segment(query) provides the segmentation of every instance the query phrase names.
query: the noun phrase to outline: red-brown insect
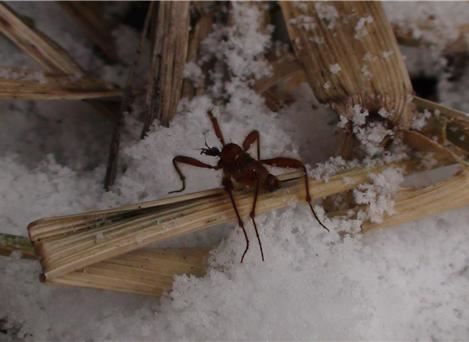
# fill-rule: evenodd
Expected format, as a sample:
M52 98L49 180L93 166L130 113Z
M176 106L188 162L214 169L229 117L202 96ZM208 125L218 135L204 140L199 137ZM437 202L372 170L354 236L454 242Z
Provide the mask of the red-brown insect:
M221 151L216 147L209 147L206 143L206 148L201 148L201 153L209 156L220 157L217 165L213 166L200 161L194 158L185 156L176 156L173 160L173 164L182 182L182 189L170 192L171 193L180 192L185 189L185 177L179 168L178 163L216 170L223 169L223 178L222 185L229 196L238 220L238 222L243 231L246 241L246 247L241 259L242 262L249 248L249 240L242 220L232 193L233 189L233 184L232 179L241 184L254 188L255 190L253 205L250 214L254 227L260 248L262 259L264 261L263 249L255 220L255 212L258 195L260 188L270 191L274 191L280 187L280 181L266 169L263 164L279 167L302 169L304 172L306 195L306 200L315 218L322 227L329 231L329 230L319 219L315 212L311 203L311 199L306 168L302 162L293 158L280 157L260 160L260 137L259 132L255 130L248 134L243 143L242 147L236 144L232 143L225 144L223 135L217 120L209 110L208 115L212 123L215 133L222 145ZM257 160L251 157L247 152L250 147L255 141L257 144Z

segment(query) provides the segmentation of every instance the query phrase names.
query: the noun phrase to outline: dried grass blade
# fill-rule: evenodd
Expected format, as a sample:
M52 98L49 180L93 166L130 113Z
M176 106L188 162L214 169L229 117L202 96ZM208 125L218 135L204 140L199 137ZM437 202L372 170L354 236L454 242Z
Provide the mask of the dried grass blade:
M92 230L79 232L51 241L46 240L42 241L34 240L35 231L34 224L30 228L30 233L35 243L36 251L40 255L45 277L49 279L54 279L68 273L105 260L143 247L152 243L202 229L219 224L229 222L235 218L231 205L225 196L220 196L207 203L205 199L194 200L189 204L183 203L161 208L159 212L144 213L135 217L96 227L94 219L91 223ZM364 169L350 171L334 177L327 183L312 181L309 186L314 198L319 198L351 189L356 185L367 181L367 175L371 170ZM261 195L258 202L258 212L261 213L286 206L292 201L304 200L304 193L303 182L293 181L287 183L278 191L274 193L266 193ZM236 193L237 202L242 217L247 217L252 202L251 193L244 191ZM61 229L60 222L52 220L55 228ZM41 229L47 228L47 222L43 222ZM342 180L348 176L346 183Z
M50 79L45 82L38 81L7 79L0 79L0 99L42 100L73 100L96 99L112 99L117 100L121 95L121 91L116 89L109 88L102 83L84 79L74 80L67 78Z
M78 64L74 62L67 52L46 36L40 32L29 26L22 20L4 3L0 3L0 31L4 34L20 48L26 52L44 67L48 72L55 72L59 71L68 75L81 75L82 71Z
M353 105L358 104L374 112L383 107L393 114L392 120L401 127L407 128L411 122L412 112L411 98L412 90L409 76L404 64L390 25L379 2L307 2L301 3L282 1L280 5L294 50L297 57L304 67L308 81L319 101L330 104L339 112L351 117L353 113Z
M89 266L50 281L44 279L47 283L54 284L102 289L146 295L157 296L171 289L174 280L174 276L182 274L191 274L197 276L205 275L208 258L208 250L203 248L193 249L148 250L139 250Z

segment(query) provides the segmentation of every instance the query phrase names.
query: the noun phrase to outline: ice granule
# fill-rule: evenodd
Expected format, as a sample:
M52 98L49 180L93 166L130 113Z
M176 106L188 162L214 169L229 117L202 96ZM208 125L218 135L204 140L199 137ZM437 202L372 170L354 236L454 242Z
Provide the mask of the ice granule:
M412 124L411 122L411 128L415 129L416 130L421 130L426 124L428 120L432 115L431 112L426 109L425 108L423 112L418 112L416 116L415 114Z
M338 74L341 70L341 69L340 65L336 63L337 64L331 64L329 67L330 72L334 74Z
M369 114L369 112L359 104L355 104L352 108L353 114L352 120L354 124L360 126L365 124L366 123L366 119Z
M363 209L365 214L364 218L368 219L374 223L378 223L382 222L384 213L392 214L394 209L394 202L393 198L404 179L402 171L396 168L387 168L382 173L369 175L371 183L359 185L353 192L354 199L357 204L362 204L366 205L366 209Z
M184 69L184 77L192 81L194 85L200 85L203 83L204 75L200 67L194 62L189 62L185 64Z
M326 2L316 2L315 4L315 8L319 18L326 23L328 29L334 29L336 25L339 15L337 10L334 5L325 3Z
M368 17L363 17L359 19L355 26L355 36L353 36L357 39L361 39L365 37L368 33L366 27L366 25L372 24L374 20L372 16L366 16Z

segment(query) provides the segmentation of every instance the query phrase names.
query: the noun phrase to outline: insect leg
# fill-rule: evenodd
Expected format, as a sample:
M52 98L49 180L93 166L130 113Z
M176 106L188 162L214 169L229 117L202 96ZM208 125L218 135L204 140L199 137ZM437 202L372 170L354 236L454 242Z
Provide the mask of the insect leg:
M242 220L239 213L232 191L233 189L233 185L231 180L228 176L224 176L223 181L223 185L225 190L228 194L237 217L239 226L242 228L245 237L246 243L246 247L241 259L241 264L249 248L249 239Z
M257 201L260 186L260 182L258 178L256 185L254 199L252 209L250 213L250 216L254 226L255 231L258 241L260 249L262 260L263 261L264 261L264 257L262 245L260 238L255 220L255 212Z
M212 169L217 170L218 168L217 166L213 166L202 162L194 158L185 156L175 156L172 161L176 171L178 174L180 178L182 183L182 187L181 189L169 192L170 193L182 192L185 188L185 177L182 173L178 165L178 163L186 164L191 165L196 167Z
M258 131L256 130L254 130L248 134L245 139L243 143L243 147L244 151L247 151L254 142L257 142L257 159L260 160L260 135Z
M225 145L223 134L219 125L218 121L211 111L209 110L207 113L212 123L213 129L214 127L215 134L223 145Z
M309 188L309 182L306 168L304 164L300 161L296 159L284 157L279 157L275 158L263 160L259 161L264 164L280 167L287 168L293 168L302 169L304 172L305 185L306 195L306 200L308 203L315 218L322 227L328 231L329 230L319 219L313 208L311 202L311 198Z

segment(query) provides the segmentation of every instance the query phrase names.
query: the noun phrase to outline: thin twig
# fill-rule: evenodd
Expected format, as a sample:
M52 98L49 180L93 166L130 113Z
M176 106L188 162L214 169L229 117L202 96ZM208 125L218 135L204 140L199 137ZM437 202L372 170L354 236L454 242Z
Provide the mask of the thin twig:
M11 41L41 64L45 70L52 73L81 78L86 78L85 72L81 68L70 56L67 52L51 39L38 30L27 25L24 20L6 5L0 2L0 32L4 33ZM115 108L113 104L103 103L97 100L87 100L86 102L92 105L98 112L103 113L108 116L115 116L116 112ZM115 166L107 171L111 174L105 176L106 180L115 178ZM111 152L117 150L114 146L116 138L112 138ZM111 156L107 159L113 160L115 156ZM117 117L118 126L121 119Z
M49 77L44 81L23 80L11 79L0 79L0 99L43 100L78 100L101 99L111 99L118 100L121 94L121 90L109 88L102 82L97 82L93 80L84 79L74 80L67 77Z
M19 236L8 234L0 233L0 255L4 255L9 256L12 252L20 253L20 257L25 258L31 259L35 259L36 255L33 247L31 243L27 237Z

